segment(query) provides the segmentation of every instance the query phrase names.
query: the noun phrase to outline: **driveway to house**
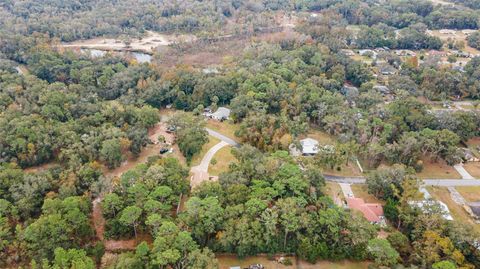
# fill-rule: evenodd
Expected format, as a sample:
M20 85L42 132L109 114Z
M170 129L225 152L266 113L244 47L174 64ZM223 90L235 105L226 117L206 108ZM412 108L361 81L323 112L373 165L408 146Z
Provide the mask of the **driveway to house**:
M208 168L211 161L214 155L222 148L226 146L231 145L227 142L222 140L222 141L215 145L211 148L209 150L204 156L199 165L192 167L190 171L191 171L192 175L190 183L192 187L198 186L201 182L211 179L208 173Z
M462 176L462 179L467 179L469 180L476 179L471 175L464 169L463 164L456 164L458 165L454 165L454 169Z
M445 187L466 186L480 186L480 180L472 179L422 179L424 185L429 186L441 186ZM365 177L347 177L333 176L325 175L325 180L338 183L357 184L364 184L366 181Z
M241 145L232 139L220 133L208 128L205 128L209 135L210 135L224 142L225 142L230 145L235 147L239 147Z
M340 186L345 198L354 198L354 194L351 188L351 185L347 183L339 183Z

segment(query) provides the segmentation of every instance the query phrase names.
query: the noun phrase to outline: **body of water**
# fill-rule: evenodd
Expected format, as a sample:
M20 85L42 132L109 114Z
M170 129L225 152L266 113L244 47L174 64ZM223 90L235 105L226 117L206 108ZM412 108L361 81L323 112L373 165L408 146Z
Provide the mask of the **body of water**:
M152 56L148 54L139 52L124 52L112 51L110 52L116 55L121 55L125 57L134 58L139 63L150 63L152 59ZM108 53L108 51L95 49L81 49L81 53L89 54L92 58L96 58L103 57Z

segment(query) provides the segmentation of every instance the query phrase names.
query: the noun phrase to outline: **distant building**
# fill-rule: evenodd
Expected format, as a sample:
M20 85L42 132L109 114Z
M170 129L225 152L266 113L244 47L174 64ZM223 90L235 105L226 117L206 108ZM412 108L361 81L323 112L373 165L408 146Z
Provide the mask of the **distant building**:
M467 205L470 207L470 208L472 212L476 217L476 218L480 220L480 202L472 202Z
M447 205L443 202L430 199L426 198L429 200L417 201L413 201L409 202L410 206L418 208L423 212L426 213L430 213L428 208L433 205L437 205L441 208L443 212L442 217L447 220L453 220L453 218L451 215Z
M478 30L468 29L464 29L466 30L462 30L462 33L468 36L472 34Z
M300 148L295 144L291 144L289 147L291 156L311 156L316 155L319 151L320 150L319 143L317 140L310 138L306 138L299 141L300 143L301 148Z
M391 75L395 74L397 70L392 66L388 64L384 64L384 65L379 66L379 70L380 74L385 75Z
M448 55L449 54L445 51L434 50L430 50L428 53L429 56L435 56L444 57Z
M345 54L347 56L354 56L355 54L356 53L352 50L348 49L342 49L341 52Z
M370 49L362 49L358 51L359 55L364 56L370 56L374 59L376 59L377 55L377 52L374 51Z
M383 95L386 95L391 94L391 90L386 86L382 85L377 85L372 87L373 90L377 91Z
M359 89L358 88L354 86L344 85L341 89L340 91L342 94L347 96L352 95L358 95L359 91Z
M383 208L381 204L373 203L365 203L364 199L351 197L346 199L347 203L347 206L351 209L356 210L362 213L365 218L370 222L372 223L379 224L383 223L384 219L384 215Z
M454 35L456 34L455 30L447 29L443 29L439 30L439 33L449 35Z
M226 120L229 118L231 111L230 109L223 107L219 107L216 112L213 113L209 116L213 119L220 121Z
M302 155L305 156L309 156L317 154L319 150L319 143L317 140L310 138L306 138L302 140L300 140L300 143L302 147Z

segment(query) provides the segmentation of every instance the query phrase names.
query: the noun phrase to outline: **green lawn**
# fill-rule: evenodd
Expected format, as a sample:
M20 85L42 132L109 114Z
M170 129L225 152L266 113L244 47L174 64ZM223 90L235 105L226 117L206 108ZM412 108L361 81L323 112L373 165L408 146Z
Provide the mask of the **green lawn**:
M217 176L223 172L227 172L229 168L230 163L238 161L236 159L231 152L232 148L231 146L226 146L221 149L215 154L213 159L216 160L216 164L214 164L210 163L208 171L210 175Z
M209 142L203 146L201 152L200 152L194 156L193 157L191 162L191 166L195 166L199 164L204 156L211 147L212 149L212 147L220 142L220 140L212 136L209 136Z
M239 129L239 125L235 124L231 121L225 121L221 122L214 120L208 120L206 126L207 127L224 135L232 139L237 140L239 139L235 136L235 131Z
M477 232L480 232L480 224L476 224L466 211L461 206L457 204L453 201L447 188L443 187L427 187L427 189L434 199L441 201L445 203L449 209L453 219L463 224L472 226Z

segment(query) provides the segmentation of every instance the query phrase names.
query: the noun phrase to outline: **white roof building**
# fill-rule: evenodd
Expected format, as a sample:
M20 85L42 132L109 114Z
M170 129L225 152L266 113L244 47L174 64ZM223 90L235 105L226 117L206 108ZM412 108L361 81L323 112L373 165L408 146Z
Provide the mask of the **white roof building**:
M317 140L310 138L306 138L302 140L300 140L300 144L302 145L302 155L314 155L318 153L319 149L319 143Z
M223 107L219 107L216 112L212 113L211 116L213 119L221 121L221 120L225 120L229 118L231 111L230 109Z
M431 213L430 211L430 207L436 204L437 205L441 208L443 212L442 217L446 220L453 220L453 218L450 213L448 206L444 203L443 202L430 199L426 200L420 201L411 201L409 202L410 206L419 208L423 213Z

